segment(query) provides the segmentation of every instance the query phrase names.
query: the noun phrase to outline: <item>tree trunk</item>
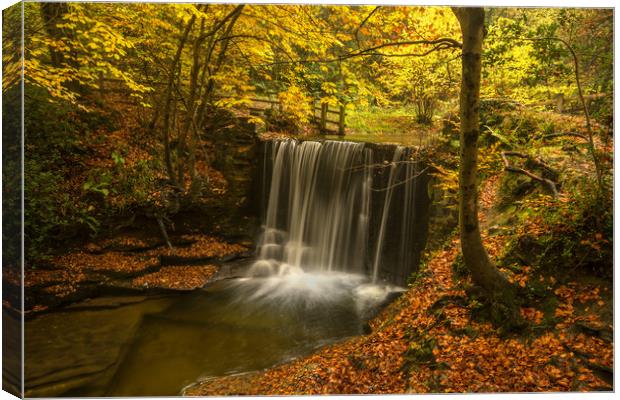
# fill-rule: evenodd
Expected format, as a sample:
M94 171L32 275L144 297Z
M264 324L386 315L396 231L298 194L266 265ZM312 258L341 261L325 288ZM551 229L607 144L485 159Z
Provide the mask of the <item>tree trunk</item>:
M481 68L481 61L484 21L484 10L480 8L452 8L461 26L463 38L462 57L462 78L460 96L460 143L459 198L459 225L461 246L465 264L471 273L474 282L493 298L499 299L513 292L512 287L507 280L494 265L487 253L482 242L478 218L477 169L477 158L479 127L479 111Z
M178 186L171 159L170 136L170 118L172 110L171 108L173 97L172 93L175 80L177 77L177 68L180 64L182 52L196 18L194 14L187 23L184 28L177 47L176 52L170 67L167 85L163 107L163 134L165 163L168 176L174 186ZM153 115L153 119L157 118L157 115ZM152 124L153 128L156 124Z
M60 3L46 2L44 3L40 3L40 10L45 29L50 37L55 40L61 40L64 38L69 37L70 32L68 32L62 28L58 28L57 24L64 22L63 18L69 11L67 3ZM62 51L58 51L54 48L50 46L49 50L51 63L55 67L61 67L66 60Z
M197 93L199 90L198 83L199 75L201 67L200 63L201 49L204 40L203 36L205 28L205 20L201 17L200 32L194 42L192 53L193 61L190 74L190 82L189 93L186 105L186 113L182 129L179 135L177 150L177 183L181 188L185 187L184 183L185 177L185 161L186 157L190 159L190 174L193 179L193 161L195 148L191 145L188 147L186 142L188 134L192 128L192 124L195 123L196 103L198 98ZM190 142L193 142L191 133Z

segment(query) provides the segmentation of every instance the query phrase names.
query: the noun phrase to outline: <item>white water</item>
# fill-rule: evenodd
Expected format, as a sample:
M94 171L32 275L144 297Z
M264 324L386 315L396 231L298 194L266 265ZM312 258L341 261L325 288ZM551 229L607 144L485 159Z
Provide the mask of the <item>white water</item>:
M394 152L392 163L390 167L390 172L388 182L388 186L385 191L385 199L383 203L382 217L380 227L375 253L373 268L372 281L376 282L378 278L379 266L380 258L383 250L383 246L388 217L391 203L392 195L394 191L395 175L398 166L397 162L401 159L403 148L399 145Z
M402 146L396 147L389 160L374 160L373 151L362 143L331 141L324 142L285 140L268 142L263 167L269 174L263 177L263 193L268 193L261 236L258 245L258 259L247 273L252 282L252 292L247 294L251 300L278 303L294 303L301 299L309 304L339 302L345 295L354 300L360 313L384 301L390 292L403 290L380 280L382 267L400 271L407 267L413 250L410 245L415 207L415 174L418 166L402 161L408 153ZM385 266L385 251L393 252L391 260L401 258L403 266ZM379 173L385 187L376 189L376 171L384 171ZM389 237L397 246L385 247ZM396 218L390 212L395 209L400 212ZM379 214L373 218L371 212L378 210ZM373 199L381 204L372 204Z
M345 271L364 274L364 254L366 253L371 183L371 153L363 144L344 142L327 142L323 143L308 141L300 142L288 140L272 142L273 165L267 210L263 232L259 242L259 259L250 271L254 276L283 275L293 272L316 272Z

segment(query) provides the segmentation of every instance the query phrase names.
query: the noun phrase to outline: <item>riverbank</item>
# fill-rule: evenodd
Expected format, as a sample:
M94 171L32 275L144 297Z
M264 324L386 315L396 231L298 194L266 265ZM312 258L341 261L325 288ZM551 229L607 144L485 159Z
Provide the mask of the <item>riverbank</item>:
M454 237L430 257L405 294L370 322L371 333L325 347L312 355L260 372L208 380L189 387L183 393L188 396L250 395L369 394L479 392L608 391L613 389L613 298L611 281L574 274L561 276L543 275L526 266L518 270L503 269L513 283L522 288L525 301L519 312L528 325L518 332L507 332L490 318L488 311L472 292L471 280L459 273L459 239ZM485 228L484 241L490 255L496 262L501 259L509 237L493 227L489 218L499 190L496 176L490 178L481 193L481 220ZM534 231L536 227L532 225L522 229ZM541 292L532 296L534 290Z
M222 263L250 257L249 244L231 243L214 236L199 234L189 234L170 237L174 248L170 248L158 237L138 233L121 235L98 242L90 242L53 258L34 269L26 269L24 278L25 294L25 317L31 317L88 298L109 295L138 294L148 295L180 291L190 291L204 286L217 277ZM11 273L7 267L3 272L4 284L15 292L19 286L19 277ZM5 301L3 307L16 313L20 304L13 304Z

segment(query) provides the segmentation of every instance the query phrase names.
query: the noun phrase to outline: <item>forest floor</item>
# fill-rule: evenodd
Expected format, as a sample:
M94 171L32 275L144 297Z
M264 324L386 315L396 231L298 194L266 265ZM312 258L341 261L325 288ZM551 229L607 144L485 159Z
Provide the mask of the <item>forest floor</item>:
M547 295L536 303L519 308L521 315L528 323L527 327L517 332L507 332L485 319L481 303L465 294L472 281L454 271L460 251L458 238L454 237L441 249L435 252L408 291L369 323L373 332L364 336L353 337L326 347L311 355L263 371L207 380L190 387L183 394L191 396L226 395L378 394L385 393L474 392L606 391L613 390L613 361L612 290L610 282L577 277L564 279L534 274L531 268L525 267L519 271L504 270L511 281L524 288L535 282L545 286ZM481 191L481 221L484 228L498 190L497 175L487 180ZM497 260L506 244L507 235L485 233L483 239L491 257Z
M86 298L104 294L108 292L148 293L174 291L187 291L202 287L212 280L218 271L221 263L246 256L248 249L242 245L229 243L212 236L198 234L182 235L170 238L175 248L169 249L160 238L142 233L121 235L95 243L91 242L51 259L47 264L41 265L36 269L26 269L24 280L26 297L25 302L25 314L29 317L45 311ZM11 269L3 269L4 282L19 287L19 277L11 275ZM5 301L4 307L16 308Z
M486 316L483 304L470 295L471 280L459 272L461 262L458 237L452 236L442 247L429 256L408 291L369 323L373 332L328 346L311 355L263 371L200 382L186 390L185 395L231 395L354 394L391 393L610 390L613 373L612 282L576 274L557 275L545 274L527 266L503 270L516 285L526 291L536 287L543 295L521 307L519 312L529 325L519 332L506 332ZM192 290L203 286L215 278L221 264L232 259L247 256L248 248L206 235L180 235L171 238L175 249L167 249L158 233L152 234L123 234L81 246L51 259L48 263L25 271L26 316L30 317L82 299L116 292L149 293ZM502 229L497 229L496 205L501 176L496 172L484 184L480 192L481 220L485 245L493 259L500 260L511 237ZM593 176L592 163L567 144L545 148L544 156L566 173L567 165L577 174ZM583 126L583 120L572 117L536 114L544 122L555 121L562 131L579 131L572 126ZM517 228L535 235L546 229L538 220ZM3 268L4 284L19 288L19 276L11 275L11 269ZM613 143L596 140L605 157L613 154ZM98 167L110 169L110 148L94 152L109 163ZM435 126L425 137L432 141L441 127ZM143 155L125 154L128 165ZM82 176L80 181L69 185L78 191L86 177ZM486 151L480 155L494 155L496 164L500 165L499 155ZM124 199L119 195L109 196L111 202ZM520 120L511 114L514 124L521 126ZM290 137L275 133L263 137ZM221 182L221 177L213 176L211 182ZM413 126L412 121L399 117L406 124ZM216 185L217 190L225 192L223 185ZM19 308L5 302L4 307ZM573 152L569 158L564 147Z

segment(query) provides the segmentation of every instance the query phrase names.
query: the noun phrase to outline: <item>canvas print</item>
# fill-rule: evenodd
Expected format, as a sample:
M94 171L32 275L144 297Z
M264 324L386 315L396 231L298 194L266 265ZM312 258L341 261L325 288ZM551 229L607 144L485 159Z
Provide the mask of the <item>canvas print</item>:
M2 38L3 390L19 397L183 396L571 392L613 392L613 9L382 5L53 2L20 2L3 11Z

